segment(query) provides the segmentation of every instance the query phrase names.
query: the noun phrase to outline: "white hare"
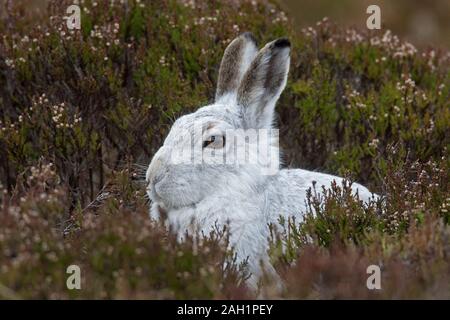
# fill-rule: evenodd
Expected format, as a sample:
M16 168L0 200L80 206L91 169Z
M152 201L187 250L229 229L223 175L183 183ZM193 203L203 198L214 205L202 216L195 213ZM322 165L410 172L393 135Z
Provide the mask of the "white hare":
M181 235L195 227L208 234L216 225L229 225L230 245L234 247L239 262L248 259L248 268L252 275L248 281L249 285L255 287L263 267L270 272L274 272L267 255L269 230L268 223L277 223L280 216L295 216L297 221L301 221L306 209L306 191L312 187L314 180L318 191L322 186L329 187L334 179L340 185L342 178L326 174L298 169L281 169L269 175L258 162L225 163L222 158L230 155L236 147L227 138L227 132L232 131L238 136L245 135L247 129L271 129L273 122L275 105L286 84L290 61L290 42L285 38L268 43L259 52L253 36L249 33L244 33L232 41L226 49L220 67L214 103L200 108L196 112L180 117L174 124L163 145L154 156L148 168L146 177L151 205L150 215L156 219L163 217ZM364 187L354 183L351 190L358 193L360 199L367 202L373 195ZM191 160L198 154L203 161L179 161L185 155ZM277 144L269 146L278 153Z

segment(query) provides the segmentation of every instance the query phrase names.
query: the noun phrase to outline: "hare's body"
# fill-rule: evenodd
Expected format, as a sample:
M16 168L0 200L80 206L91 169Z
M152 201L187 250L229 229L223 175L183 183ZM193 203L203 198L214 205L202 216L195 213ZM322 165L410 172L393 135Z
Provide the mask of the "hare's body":
M307 209L305 200L308 189L312 189L314 181L317 190L321 190L322 186L329 188L334 180L340 186L342 178L331 175L299 169L289 170L285 169L263 181L258 185L242 187L242 181L234 181L240 185L230 185L229 188L208 197L193 205L170 210L164 212L168 224L182 236L186 230L193 232L193 228L206 234L220 226L228 225L231 233L230 242L237 254L238 262L246 260L252 276L250 285L254 285L261 274L260 263L264 264L267 271L272 272L272 268L267 259L266 251L268 247L269 229L269 224L277 225L280 216L285 218L294 217L297 222L301 222ZM373 196L365 187L354 183L352 187L361 200L368 202ZM159 219L161 215L161 208L155 201L151 209L151 216L155 219ZM223 204L222 208L217 206Z
M147 171L148 191L152 203L151 216L157 220L164 216L169 225L182 236L186 231L200 230L206 234L220 226L229 225L230 245L234 248L239 262L247 260L252 277L249 282L253 287L261 273L261 263L269 272L273 270L266 253L268 248L269 224L278 222L279 217L296 217L296 221L302 221L306 208L306 191L314 186L319 192L324 185L328 189L335 180L339 186L342 179L331 175L298 169L290 170L278 170L279 160L277 138L271 131L275 104L285 86L289 67L290 44L287 40L281 39L271 42L258 52L253 37L249 34L243 34L232 42L226 50L221 64L215 103L201 108L194 113L178 118L163 145L155 155ZM364 202L369 200L371 193L361 185L353 184L352 189ZM260 151L260 141L266 141L266 153ZM276 170L264 171L274 161ZM236 154L242 154L245 162L237 161ZM266 128L270 132L265 139ZM230 163L223 159L234 159ZM258 159L252 162L247 159Z

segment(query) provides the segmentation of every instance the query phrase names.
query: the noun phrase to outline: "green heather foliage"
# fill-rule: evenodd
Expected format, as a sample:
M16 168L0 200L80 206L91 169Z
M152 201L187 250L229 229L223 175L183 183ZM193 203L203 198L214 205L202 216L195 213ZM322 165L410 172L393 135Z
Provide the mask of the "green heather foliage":
M0 26L0 298L238 298L255 297L241 281L248 276L234 263L232 250L227 250L227 230L191 237L179 244L170 230L149 218L142 173L176 118L212 101L220 59L227 44L240 32L252 31L261 44L284 35L292 41L292 63L287 87L277 106L280 137L286 165L338 174L365 184L384 198L366 208L349 194L348 185L337 186L321 196L319 185L311 190L305 221L281 221L285 230L272 230L270 258L287 284L281 293L268 281L263 284L261 295L274 298L450 298L450 102L450 54L431 49L418 49L385 30L377 32L339 28L325 19L297 34L286 16L273 1L118 1L82 1L82 30L68 31L62 18L70 1L48 1L48 8L35 16L26 15L26 2L11 2L2 15ZM366 267L372 263L382 266L382 291L369 291L366 287ZM66 267L77 263L82 269L82 291L66 289Z

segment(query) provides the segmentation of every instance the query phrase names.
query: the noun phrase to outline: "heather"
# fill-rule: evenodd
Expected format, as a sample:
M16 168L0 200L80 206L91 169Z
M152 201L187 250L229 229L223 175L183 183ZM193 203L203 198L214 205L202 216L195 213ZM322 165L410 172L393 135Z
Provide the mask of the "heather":
M450 216L449 167L450 123L449 92L450 84L449 53L431 48L418 48L384 29L377 32L339 27L326 19L300 32L295 31L287 14L273 1L217 1L199 2L166 0L162 1L82 1L82 30L68 31L62 18L70 1L46 1L43 11L29 15L23 2L10 3L1 16L0 37L0 298L232 298L255 297L245 286L244 266L234 265L233 252L227 249L227 229L219 229L208 235L196 235L181 244L165 226L149 218L143 173L151 158L161 144L175 118L213 100L220 58L227 44L239 33L251 30L261 44L286 35L292 42L292 60L288 84L277 106L280 141L286 165L341 175L364 184L383 197L366 207L350 195L348 185L336 185L322 195L320 185L311 188L305 221L280 221L284 228L272 232L270 255L274 265L287 285L281 293L268 281L262 285L262 295L274 298L450 298ZM382 291L366 289L367 267L373 263L382 266ZM82 269L82 291L66 289L66 268L75 263Z

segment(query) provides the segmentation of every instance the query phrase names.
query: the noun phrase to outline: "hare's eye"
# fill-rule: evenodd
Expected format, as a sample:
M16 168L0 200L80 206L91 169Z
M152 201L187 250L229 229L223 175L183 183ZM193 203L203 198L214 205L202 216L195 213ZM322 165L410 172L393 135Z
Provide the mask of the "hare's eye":
M205 147L219 149L224 147L225 145L225 138L224 136L216 135L212 135L214 136L210 136L207 140L203 141L203 148L207 148Z

